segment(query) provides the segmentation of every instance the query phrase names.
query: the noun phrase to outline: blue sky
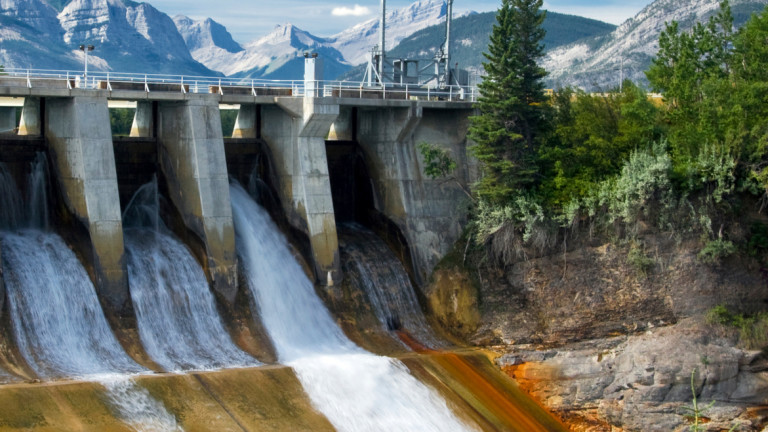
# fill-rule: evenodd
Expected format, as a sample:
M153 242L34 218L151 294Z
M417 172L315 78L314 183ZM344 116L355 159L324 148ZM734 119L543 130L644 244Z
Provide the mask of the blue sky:
M237 42L245 43L268 33L275 25L289 22L318 36L326 36L334 34L350 26L375 16L380 7L380 0L282 0L278 2L262 0L231 0L199 1L191 2L187 0L145 0L160 10L172 16L182 14L195 19L211 18L227 27ZM544 0L545 9L598 19L615 24L619 24L640 10L652 0ZM454 9L458 12L469 10L481 12L496 10L502 1L478 0L454 0ZM387 8L397 8L409 5L412 0L387 0Z

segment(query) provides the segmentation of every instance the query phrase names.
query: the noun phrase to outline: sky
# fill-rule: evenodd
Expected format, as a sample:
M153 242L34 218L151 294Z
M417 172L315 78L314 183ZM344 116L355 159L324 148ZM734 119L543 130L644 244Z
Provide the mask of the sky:
M211 18L226 27L238 43L246 43L267 34L277 25L291 23L318 36L330 36L358 23L377 16L380 9L380 0L282 0L278 2L263 0L225 0L207 1L171 0L144 0L170 16L181 14L197 20ZM617 24L633 16L652 0L544 0L544 9L557 12L583 16ZM496 10L501 5L501 0L454 0L454 14L470 10L481 12ZM387 9L407 7L414 0L387 0Z

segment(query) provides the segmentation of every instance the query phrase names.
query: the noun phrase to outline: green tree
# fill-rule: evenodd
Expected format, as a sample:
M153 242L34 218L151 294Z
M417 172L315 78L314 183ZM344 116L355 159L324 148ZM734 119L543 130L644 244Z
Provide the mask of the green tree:
M740 161L745 165L747 174L761 186L764 193L768 194L768 102L768 40L768 6L762 13L754 15L736 34L733 41L734 51L733 65L734 85L728 92L733 101L729 110L730 136L734 146L740 150Z
M480 114L472 118L469 136L476 143L473 150L483 169L483 177L475 188L480 197L495 203L508 202L519 189L526 188L534 183L537 170L535 157L537 144L546 125L546 98L542 81L547 72L536 63L543 54L542 40L545 34L542 26L546 13L541 10L542 0L503 0L497 15L497 22L493 28L488 49L484 55L488 61L483 64L487 75L479 86L480 96L477 104Z
M662 92L669 105L664 118L669 127L670 149L675 171L679 179L691 186L691 177L695 176L692 171L701 149L707 145L725 145L727 122L722 121L723 109L731 92L729 88L733 58L731 48L733 44L733 18L728 0L721 2L720 11L706 23L697 23L690 32L680 32L678 22L669 23L659 37L659 51L646 75L654 91Z
M646 92L627 80L620 91L603 94L590 94L580 90L565 89L557 92L551 101L554 108L554 127L539 151L541 168L545 178L541 185L541 190L548 201L562 208L576 198L584 198L595 188L598 182L619 174L632 151L647 148L662 136L659 124L659 110L648 100Z

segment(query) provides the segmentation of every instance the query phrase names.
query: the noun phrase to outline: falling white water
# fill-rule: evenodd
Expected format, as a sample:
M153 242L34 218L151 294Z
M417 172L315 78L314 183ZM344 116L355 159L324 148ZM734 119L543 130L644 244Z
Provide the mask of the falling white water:
M168 371L206 370L260 365L259 362L235 346L217 311L214 299L202 269L186 247L169 232L158 216L158 198L156 182L151 182L139 189L127 207L124 215L126 251L131 295L136 313L140 338L144 347L152 359Z
M345 277L352 279L356 285L364 290L382 327L388 330L405 330L422 344L431 348L437 348L443 345L434 335L428 325L421 310L409 277L402 264L382 240L371 231L357 224L345 224L340 231L340 245Z
M101 309L93 284L75 255L57 234L42 231L43 225L14 232L0 230L0 236L7 301L15 341L21 355L36 374L43 379L66 378L79 378L102 382L121 419L139 431L175 431L175 420L158 401L152 399L148 392L135 384L126 374L149 372L137 364L125 353L112 332ZM47 224L47 209L43 207L44 191L30 191L31 200L26 214L40 216L27 219L38 224ZM0 203L13 202L8 196L19 195L15 185L4 178L0 178ZM36 170L46 170L44 160L34 165L29 184L45 188L44 176ZM19 200L18 214L25 214ZM3 228L11 228L6 220Z
M30 228L37 228L45 230L49 229L49 216L47 190L48 169L47 159L44 153L38 152L35 158L31 164L31 169L28 178L28 189L27 222L26 226Z
M356 346L344 335L314 291L314 287L290 253L286 241L266 212L251 199L241 186L233 184L230 190L233 207L238 248L248 283L265 327L275 347L280 361L294 368L313 404L341 431L461 431L470 429L455 417L442 398L410 375L404 365L397 360L373 355Z
M3 232L0 236L2 245L7 299L14 335L21 354L37 374L44 378L69 377L81 377L93 374L116 372L134 373L144 371L123 350L111 330L102 311L93 286L88 275L74 254L58 235L37 230L23 230L16 233Z
M101 378L101 383L107 388L109 400L118 411L118 415L135 430L141 432L166 432L183 431L174 416L167 412L162 404L151 396L147 390L124 376L109 376Z

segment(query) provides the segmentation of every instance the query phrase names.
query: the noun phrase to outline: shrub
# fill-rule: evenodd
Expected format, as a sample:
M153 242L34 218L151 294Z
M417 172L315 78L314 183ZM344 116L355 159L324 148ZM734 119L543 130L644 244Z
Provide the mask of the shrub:
M708 264L713 264L735 253L737 249L733 242L720 238L709 241L699 253L697 258L702 262Z
M734 327L738 329L741 342L749 349L762 349L768 346L768 312L763 312L753 315L749 315L732 313L725 305L718 305L707 312L707 321L711 324L717 324Z

